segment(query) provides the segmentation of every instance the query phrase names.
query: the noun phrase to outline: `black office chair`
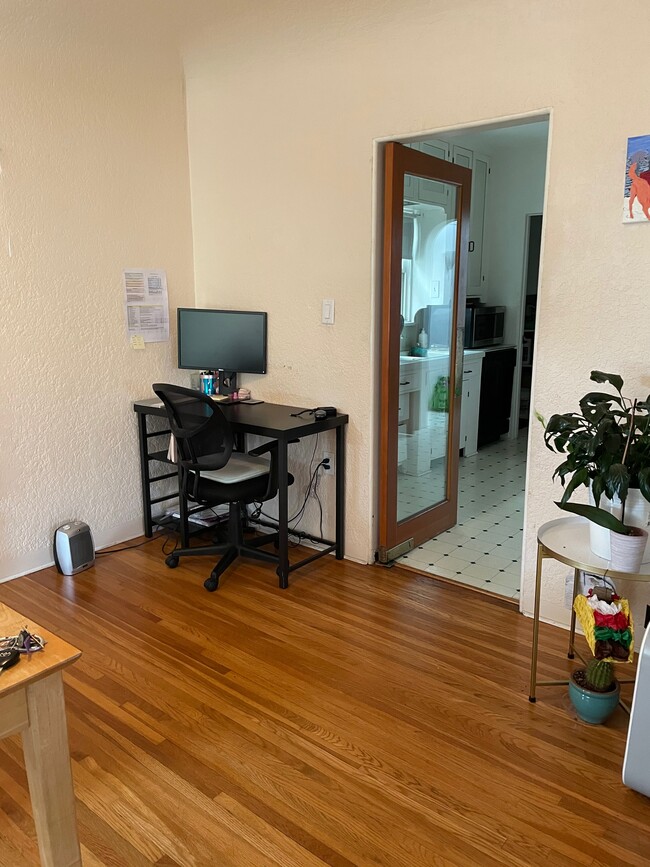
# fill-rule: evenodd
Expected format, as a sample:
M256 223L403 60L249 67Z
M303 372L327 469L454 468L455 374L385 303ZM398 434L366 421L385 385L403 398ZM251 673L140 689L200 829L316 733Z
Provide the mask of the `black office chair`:
M180 474L180 497L198 505L193 511L229 503L228 542L175 550L165 561L168 567L176 568L180 557L222 555L204 584L206 590L213 591L218 588L220 577L239 555L277 564L280 560L275 554L260 550L260 546L278 542L278 534L264 535L244 542L242 512L247 504L269 500L275 496L278 488L276 462L277 442L273 441L251 450L248 454L233 452L233 435L230 424L217 404L209 397L198 391L170 384L155 383L152 388L165 406L171 430L176 441ZM260 457L266 454L270 455L270 461ZM290 475L289 485L294 481Z

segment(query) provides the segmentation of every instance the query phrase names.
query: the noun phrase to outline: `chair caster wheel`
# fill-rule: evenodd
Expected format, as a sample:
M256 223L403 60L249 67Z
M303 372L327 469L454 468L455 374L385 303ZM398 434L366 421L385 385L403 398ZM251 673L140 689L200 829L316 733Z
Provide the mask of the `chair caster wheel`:
M172 554L166 558L165 563L170 569L176 568L179 564L179 558Z
M204 584L204 588L209 592L213 592L217 590L219 586L219 577L211 574L209 578L205 580Z

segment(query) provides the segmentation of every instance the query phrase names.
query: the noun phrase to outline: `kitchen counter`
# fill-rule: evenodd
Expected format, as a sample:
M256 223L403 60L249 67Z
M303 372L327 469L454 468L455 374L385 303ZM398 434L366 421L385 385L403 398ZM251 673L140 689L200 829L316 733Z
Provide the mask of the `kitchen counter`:
M446 349L434 349L428 351L427 356L411 356L408 350L400 352L400 366L407 365L416 362L420 363L425 362L444 360L449 358L449 351ZM464 360L477 360L484 357L486 349L464 349L463 354ZM491 347L487 349L504 348L502 347Z
M411 356L408 351L400 352L399 419L400 443L398 447L398 464L407 475L421 475L430 471L432 461L446 454L448 413L431 411L431 402L436 384L440 378L455 378L449 368L449 349L430 349L426 356ZM479 399L482 363L485 356L485 349L466 349L463 353L463 375L459 446L466 455L476 454L477 448Z
M449 349L430 349L426 356L411 356L408 351L400 353L398 464L407 475L420 475L430 472L432 461L445 456L447 447L448 411L432 411L432 399L436 385L441 378L456 380L449 366ZM475 454L478 428L478 405L482 362L485 355L484 349L469 349L463 351L463 394L461 408L460 448L467 454Z

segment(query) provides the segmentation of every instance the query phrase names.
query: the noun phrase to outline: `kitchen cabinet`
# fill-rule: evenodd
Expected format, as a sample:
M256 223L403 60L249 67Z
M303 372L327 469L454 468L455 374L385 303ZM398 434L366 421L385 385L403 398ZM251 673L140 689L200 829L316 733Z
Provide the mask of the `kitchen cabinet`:
M468 256L468 294L480 294L485 287L486 277L486 261L484 240L485 218L488 184L488 178L490 170L489 158L474 152L472 168L472 185L470 219L470 250Z
M478 435L480 396L483 352L473 351L464 353L464 365L463 372L460 435L459 449L462 449L465 457L476 454L478 449Z
M471 204L470 213L470 247L468 257L468 294L480 294L485 282L484 271L484 232L488 177L490 170L488 157L455 144L452 147L452 159L454 163L472 170Z
M444 183L423 178L417 178L407 174L404 185L404 198L410 201L429 204L440 205L446 208L449 203L448 189ZM450 160L450 148L448 143L438 139L434 139L429 141L413 143L409 146L413 148L436 158L448 161Z
M467 290L468 294L480 294L485 287L487 276L487 263L484 240L485 228L485 217L490 169L489 157L456 144L450 144L440 139L433 139L428 141L413 143L408 146L440 159L449 160L472 171L471 203L470 212L470 248L468 254L468 275ZM442 206L446 208L449 204L448 191L443 183L407 175L405 181L404 196L406 200Z
M446 352L438 352L425 358L402 356L400 362L399 409L398 424L398 464L402 472L408 475L422 475L431 471L431 462L446 455L449 412L433 411L431 403L436 385L441 377L449 377L449 360ZM463 394L461 408L461 448L465 449L465 454L474 454L477 448L481 370L482 350L468 350L464 354Z
M419 196L418 201L431 204L437 204L446 208L449 204L449 192L447 186L443 183L422 178L419 178ZM449 161L449 156L450 152L448 143L441 140L432 140L420 143L420 150L424 153L437 158Z

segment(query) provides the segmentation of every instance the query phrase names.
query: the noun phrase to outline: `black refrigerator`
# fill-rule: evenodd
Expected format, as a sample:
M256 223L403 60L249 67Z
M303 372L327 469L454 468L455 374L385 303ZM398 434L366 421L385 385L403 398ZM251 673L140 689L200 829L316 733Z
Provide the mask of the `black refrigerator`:
M482 365L479 413L478 440L478 448L497 440L509 431L514 373L516 361L516 347L500 347L486 350Z

